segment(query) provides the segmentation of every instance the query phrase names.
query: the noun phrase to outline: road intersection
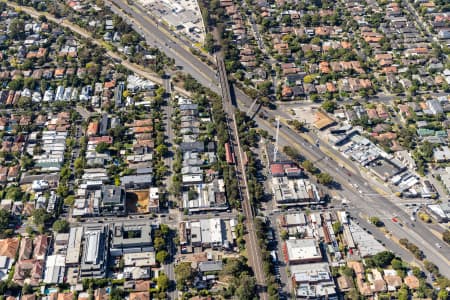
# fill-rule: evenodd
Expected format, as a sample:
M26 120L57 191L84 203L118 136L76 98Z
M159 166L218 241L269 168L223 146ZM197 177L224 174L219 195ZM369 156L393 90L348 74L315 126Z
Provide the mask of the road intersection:
M317 167L333 176L337 182L341 185L342 189L339 193L351 202L352 206L359 208L369 216L373 215L388 218L395 214L406 223L411 217L390 199L378 194L371 186L372 182L368 182L360 173L356 174L349 170L343 169L336 161L323 159L326 155L320 148L310 143L293 130L284 125L280 129L280 146L287 145L294 145L306 158L317 162ZM195 78L202 84L220 94L220 88L217 82L217 71L210 67L185 48L184 43L181 47L178 43L173 42L175 38L171 37L168 43L161 42L168 40L167 34L150 22L146 12L133 9L122 0L112 0L116 5L127 12L135 21L135 25L141 29L150 44L156 41L167 55L174 58L177 65L183 66L184 70ZM433 234L426 225L418 221L414 225L408 224L402 227L395 223L387 221L386 226L393 236L400 238L406 238L420 247L425 254L427 259L439 266L450 266L450 261L446 258L450 257L450 246L444 245L441 249L436 246L441 240ZM247 111L253 100L239 89L234 88L234 96L239 107L243 111ZM256 115L255 120L259 126L274 137L275 129L272 124ZM264 110L269 119L284 113L279 110ZM442 274L450 277L450 268L442 268Z

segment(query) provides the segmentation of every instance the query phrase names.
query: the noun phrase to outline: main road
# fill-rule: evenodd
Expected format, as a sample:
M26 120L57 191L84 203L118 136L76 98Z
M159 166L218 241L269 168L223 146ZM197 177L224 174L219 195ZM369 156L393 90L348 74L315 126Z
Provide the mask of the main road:
M199 58L192 53L185 41L180 40L165 29L163 24L155 22L150 16L145 13L145 8L137 4L129 5L126 0L106 0L105 4L110 6L112 10L126 20L130 20L130 23L136 31L144 37L149 45L154 46L164 51L167 56L174 59L176 65L181 66L186 73L190 74L195 78L203 85L220 94L219 81L217 76L217 72L206 64L199 60Z
M392 201L374 191L362 176L342 167L339 163L332 159L330 159L322 152L320 147L310 143L304 139L291 129L283 125L283 131L280 127L279 140L279 145L284 146L288 145L296 148L307 159L314 162L317 167L323 171L328 172L340 186L338 192L342 198L349 200L351 206L359 211L367 217L376 216L382 219L385 224L387 229L397 238L406 238L411 242L417 245L424 253L427 259L442 267L440 268L442 273L449 278L450 274L450 262L448 258L450 257L450 247L432 233L427 226L420 221L410 222L410 216L399 207ZM270 133L274 132L273 126L268 122L257 117L256 121L261 128L266 130ZM395 215L401 221L402 225L393 222L392 219Z
M446 245L423 224L419 221L414 223L414 227L406 221L411 218L392 201L380 195L370 187L362 177L350 170L343 170L335 160L322 159L327 156L317 147L309 143L288 127L283 126L280 130L280 145L295 145L303 155L312 161L316 161L317 167L333 176L336 182L341 185L341 193L350 200L353 206L358 207L368 215L375 215L386 218L385 223L388 230L398 238L406 238L421 248L429 260L440 266L443 274L450 278L450 261L446 258L450 257L450 247ZM140 10L122 0L111 0L116 6L115 12L134 19L133 25L146 39L148 43L157 46L165 51L166 55L175 59L176 64L181 66L203 85L220 94L221 92L219 85L216 71L204 63L189 50L184 43L178 44L173 36L169 37L167 32L161 29L147 14L144 10ZM245 111L251 104L253 100L239 89L235 88L234 95L241 110ZM271 124L255 115L256 123L273 135L275 130ZM395 215L404 222L403 228L390 220ZM283 112L276 111L265 111L269 117L274 117ZM442 248L437 247L439 243Z

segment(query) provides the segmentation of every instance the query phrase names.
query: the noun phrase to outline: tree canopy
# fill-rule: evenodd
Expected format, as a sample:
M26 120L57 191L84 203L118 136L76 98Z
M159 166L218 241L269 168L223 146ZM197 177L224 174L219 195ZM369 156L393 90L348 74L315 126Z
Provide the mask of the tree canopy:
M32 215L33 219L33 222L37 225L42 225L46 223L51 217L46 211L46 210L41 208L33 211Z
M195 275L194 271L191 267L191 263L187 262L182 262L178 264L177 264L174 269L177 285L178 289L182 289L187 283L192 281Z
M387 251L383 251L373 256L373 260L375 264L379 267L384 267L388 266L395 257L395 255L391 252Z
M157 279L157 284L158 288L162 291L166 291L168 289L169 285L169 278L164 273L160 273Z
M59 219L54 222L52 227L54 231L58 232L59 233L67 233L69 230L69 224L66 220L62 219Z
M9 228L8 227L9 222L10 214L7 210L3 209L0 209L0 230L3 231Z

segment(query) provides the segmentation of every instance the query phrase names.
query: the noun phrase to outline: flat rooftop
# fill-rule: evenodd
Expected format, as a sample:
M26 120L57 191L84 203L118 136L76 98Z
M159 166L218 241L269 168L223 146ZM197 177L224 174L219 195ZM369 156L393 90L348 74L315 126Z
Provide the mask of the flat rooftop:
M293 240L287 240L286 245L287 253L289 261L314 260L321 259L322 255L317 241L313 239L297 239Z
M69 235L69 239L67 248L66 261L67 264L75 264L79 262L81 247L81 243L83 235L83 227L71 227Z
M113 227L112 238L112 242L111 246L114 248L139 247L144 247L153 245L152 244L151 232L152 233L151 223L147 221L143 221L130 224L121 222L115 223Z

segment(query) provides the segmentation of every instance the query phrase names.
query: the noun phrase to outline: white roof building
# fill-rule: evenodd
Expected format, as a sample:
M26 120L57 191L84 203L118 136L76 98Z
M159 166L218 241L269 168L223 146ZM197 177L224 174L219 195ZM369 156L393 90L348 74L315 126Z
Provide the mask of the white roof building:
M287 254L288 260L290 264L294 264L312 262L318 262L322 260L322 255L318 243L315 239L295 239L286 241L286 246L285 250Z
M81 242L83 234L83 228L81 227L72 227L70 230L69 236L69 240L67 248L66 264L78 264L80 256Z
M202 244L207 245L211 245L211 247L220 246L222 245L222 232L221 221L218 217L213 219L204 219L200 220L202 243Z
M44 283L50 283L55 284L62 283L64 279L65 271L65 263L66 257L63 255L50 255L49 257L48 255L46 262L46 266L44 276Z
M141 252L139 253L124 253L123 257L124 261L124 266L146 267L156 266L155 252Z

